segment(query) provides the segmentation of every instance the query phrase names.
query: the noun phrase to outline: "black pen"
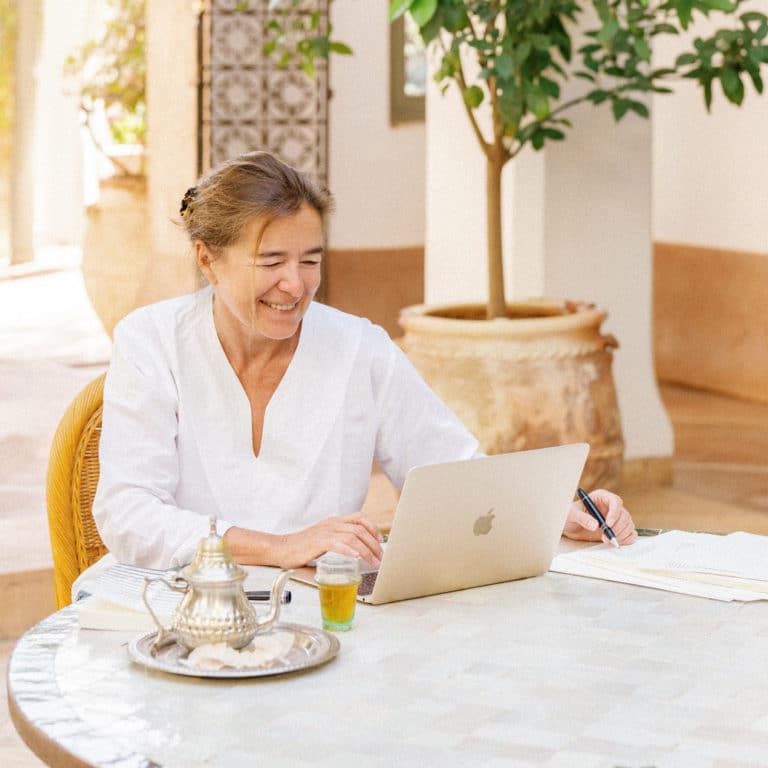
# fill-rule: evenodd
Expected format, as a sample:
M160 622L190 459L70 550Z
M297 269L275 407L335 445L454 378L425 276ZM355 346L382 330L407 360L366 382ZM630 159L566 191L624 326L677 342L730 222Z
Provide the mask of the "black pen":
M265 602L270 600L271 596L270 590L246 590L245 593L249 601L254 601ZM284 590L282 594L280 602L284 604L287 604L291 602L292 596L290 590Z
M580 499L589 513L598 521L600 528L612 544L617 548L620 546L614 532L607 524L602 514L583 489L578 488L577 492Z

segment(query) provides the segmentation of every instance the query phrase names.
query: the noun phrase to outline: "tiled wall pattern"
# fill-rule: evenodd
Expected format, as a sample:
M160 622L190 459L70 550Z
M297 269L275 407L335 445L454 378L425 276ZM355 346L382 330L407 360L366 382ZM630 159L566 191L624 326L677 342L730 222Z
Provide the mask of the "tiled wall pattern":
M270 19L269 0L208 0L203 9L200 46L201 86L200 114L201 146L200 168L202 172L224 160L246 151L268 149L288 163L325 181L327 177L328 76L326 62L319 62L315 79L309 79L296 65L280 70L275 57L266 57L261 50L266 39L265 31ZM328 22L328 0L301 0L292 12L293 18L306 22L315 11L320 13L319 31L326 30ZM289 17L286 29L293 23Z

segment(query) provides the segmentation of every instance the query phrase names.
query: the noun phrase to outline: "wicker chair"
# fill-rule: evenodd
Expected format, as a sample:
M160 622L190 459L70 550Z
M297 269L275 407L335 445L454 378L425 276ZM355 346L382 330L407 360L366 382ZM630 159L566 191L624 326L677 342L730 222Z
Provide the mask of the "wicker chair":
M72 584L78 575L107 552L96 527L92 514L92 506L99 474L99 458L98 453L101 425L104 378L104 373L83 389L75 398L65 413L57 429L51 449L47 477L47 507L53 562L55 595L57 608L61 608L71 603L70 594Z

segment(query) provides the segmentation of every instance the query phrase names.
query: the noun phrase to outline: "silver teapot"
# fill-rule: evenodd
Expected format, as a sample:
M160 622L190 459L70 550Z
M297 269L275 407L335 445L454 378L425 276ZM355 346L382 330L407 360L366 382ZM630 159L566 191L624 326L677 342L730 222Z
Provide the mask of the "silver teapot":
M159 631L152 647L156 650L172 641L176 641L190 649L209 643L224 643L236 649L247 646L257 633L269 631L278 620L280 611L280 600L285 583L292 572L283 570L272 583L269 611L261 617L257 616L246 595L242 583L247 575L244 569L235 563L225 540L216 533L215 517L210 517L210 534L201 540L194 559L177 577L170 581L163 577L145 578L142 598ZM170 589L185 595L174 614L171 628L164 627L151 607L147 593L151 584L159 581Z

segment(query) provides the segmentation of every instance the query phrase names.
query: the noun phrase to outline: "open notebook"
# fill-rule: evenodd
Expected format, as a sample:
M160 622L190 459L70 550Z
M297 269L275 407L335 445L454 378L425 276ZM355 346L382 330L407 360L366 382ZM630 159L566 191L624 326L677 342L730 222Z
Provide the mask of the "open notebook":
M741 532L722 535L671 530L654 536L640 537L635 544L617 549L603 545L592 546L558 554L552 562L551 570L562 573L614 581L725 601L751 601L768 599L768 537Z

